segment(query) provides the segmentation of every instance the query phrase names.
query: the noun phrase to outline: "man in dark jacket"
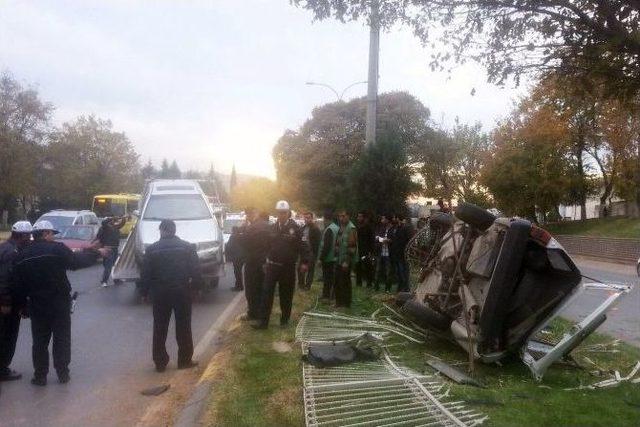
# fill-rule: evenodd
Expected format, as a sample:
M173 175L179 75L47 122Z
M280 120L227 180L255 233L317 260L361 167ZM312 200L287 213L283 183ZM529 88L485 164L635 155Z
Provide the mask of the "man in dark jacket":
M398 281L398 292L407 292L410 290L409 279L409 267L406 259L405 250L408 243L413 235L413 231L411 226L405 223L404 216L400 214L394 216L393 223L394 224L392 234L390 245L390 257L393 268L396 273Z
M104 219L96 237L93 242L93 246L96 248L104 248L106 256L103 256L103 273L101 283L102 287L107 287L112 268L118 256L118 250L120 239L120 234L119 230L126 224L126 218L117 218L113 217Z
M0 381L19 380L23 376L9 368L14 355L19 331L21 311L25 308L15 301L12 294L13 270L14 263L19 254L30 242L32 227L28 221L19 221L12 226L11 237L6 241L0 244Z
M390 248L393 232L394 231L391 222L391 215L387 214L383 214L380 218L380 225L375 235L377 250L377 254L378 258L377 263L377 271L375 281L375 291L379 290L379 286L381 282L385 284L385 291L388 292L391 290L391 277L392 271L390 255Z
M336 263L337 255L335 251L335 246L339 227L336 222L333 210L328 208L324 213L324 229L321 240L318 258L322 267L322 278L323 282L322 299L328 303L331 299L335 297L335 289Z
M192 360L193 352L193 345L191 327L191 311L192 307L191 290L202 287L202 280L197 252L194 246L176 236L176 224L170 220L163 220L160 224L160 240L149 246L145 252L141 274L140 290L144 300L150 295L152 300L154 325L153 332L153 358L157 372L164 372L169 361L169 356L166 350L166 341L171 313L175 312L176 338L178 345L178 369L185 369L197 366L197 362Z
M264 276L264 267L269 247L269 238L270 234L269 217L268 213L261 212L256 217L252 218L250 223L247 227L242 239L242 245L245 258L245 295L247 302L248 309L246 315L242 320L259 320L261 308L261 300L263 292Z
M287 201L280 201L276 203L277 221L271 228L268 242L269 246L265 267L265 275L262 299L262 307L259 324L253 325L255 329L267 329L272 309L276 285L278 285L281 312L280 325L287 326L290 317L295 286L296 262L300 256L300 270L307 271L309 259L309 248L307 243L302 241L301 229L292 218L289 205Z
M46 386L49 367L49 357L48 350L49 342L53 339L52 352L54 365L60 382L65 384L70 380L69 369L71 346L71 287L65 270L74 270L87 264L86 257L95 260L95 254L87 252L74 253L62 243L53 239L58 232L49 221L43 220L33 225L33 235L34 241L19 254L14 265L14 292L19 304L23 304L29 297L29 312L31 323L33 344L32 351L34 370L34 377L31 381L33 385ZM103 256L106 249L99 249Z
M244 228L234 226L225 248L226 259L232 263L234 271L235 285L232 289L234 291L244 291L243 266L245 262L244 251L241 242L242 238L242 234L244 234Z
M366 282L366 287L371 287L373 283L373 270L375 239L375 234L369 220L368 214L365 212L358 213L356 221L358 242L358 261L355 267L356 269L356 286L362 286L363 281Z
M304 218L305 224L301 229L302 241L308 244L310 252L309 254L310 258L308 262L308 270L306 271L298 270L298 288L306 290L310 289L314 279L315 268L321 237L321 232L315 223L313 212L304 212Z

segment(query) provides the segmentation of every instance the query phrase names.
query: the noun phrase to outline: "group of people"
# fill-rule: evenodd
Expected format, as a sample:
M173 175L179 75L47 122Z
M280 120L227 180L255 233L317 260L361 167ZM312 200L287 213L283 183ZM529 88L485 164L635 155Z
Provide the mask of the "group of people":
M316 263L322 267L322 297L326 302L334 301L336 307L350 307L352 300L352 276L355 272L356 286L365 286L379 290L382 283L385 291L390 291L395 276L398 291L409 291L409 270L405 255L405 248L413 234L411 225L406 223L402 215L381 214L377 228L367 212L359 212L354 223L346 209L325 211L322 229L318 225L313 213L308 211L303 213L304 224L300 225L292 219L289 204L285 201L279 201L276 207L277 219L274 224L269 224L269 215L250 208L245 209L246 221L244 225L234 228L226 248L227 260L233 262L235 279L234 291L244 290L248 307L245 319L254 321L254 328L262 329L268 326L273 303L275 288L279 287L281 314L280 324L284 326L289 320L296 281L300 290L309 290L314 280Z

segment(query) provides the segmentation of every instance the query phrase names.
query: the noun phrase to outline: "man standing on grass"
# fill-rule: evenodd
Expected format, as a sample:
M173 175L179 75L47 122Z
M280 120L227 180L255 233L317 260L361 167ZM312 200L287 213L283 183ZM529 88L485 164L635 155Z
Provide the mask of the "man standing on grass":
M339 228L337 233L335 245L336 261L336 272L335 287L336 307L351 307L352 291L351 272L358 259L357 236L356 228L350 220L349 214L345 209L341 209L338 213Z
M320 245L318 258L320 261L322 268L323 285L322 298L325 302L329 302L334 296L336 257L335 249L336 239L339 228L334 219L334 215L332 210L328 209L324 211L324 229Z
M360 212L357 216L358 257L357 263L355 267L356 271L356 286L361 287L364 281L368 289L373 285L373 267L375 239L375 235L368 216L367 212Z
M242 318L242 320L259 320L261 308L261 300L263 292L264 276L264 267L269 249L269 238L270 234L269 219L269 214L265 212L261 212L252 218L243 235L242 244L245 257L245 263L244 267L245 277L245 295L247 302L247 313Z
M308 270L306 271L298 270L298 288L305 290L309 290L314 280L315 266L318 254L318 250L320 243L321 233L314 221L314 214L308 211L303 214L305 223L301 230L302 236L302 241L309 246L310 252L310 258L308 264Z
M162 220L159 227L160 233L160 240L149 246L145 252L141 274L141 285L140 290L144 301L150 294L153 305L153 359L157 372L163 372L170 360L166 350L166 341L171 313L175 313L176 337L178 345L178 369L187 369L197 366L197 362L192 360L193 352L193 344L191 327L192 297L192 291L202 287L202 280L199 262L195 246L183 240L176 236L176 224L171 220Z
M265 274L262 298L262 308L259 323L252 325L255 329L267 329L272 309L276 285L278 287L281 313L280 324L282 328L288 325L292 307L296 276L296 262L300 256L300 269L305 272L308 268L309 256L310 251L307 243L303 242L300 228L292 218L289 203L283 200L276 203L277 221L271 228L268 241L269 247L265 267Z

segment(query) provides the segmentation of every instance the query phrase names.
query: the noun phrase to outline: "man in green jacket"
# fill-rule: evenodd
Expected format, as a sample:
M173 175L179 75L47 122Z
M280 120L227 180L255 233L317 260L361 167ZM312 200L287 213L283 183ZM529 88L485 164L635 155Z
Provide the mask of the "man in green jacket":
M318 258L321 263L322 267L323 285L322 298L328 301L334 297L335 271L336 261L335 246L337 234L339 230L339 226L335 223L333 211L328 209L324 213L324 229L318 252Z
M349 213L344 209L338 210L339 229L336 236L335 248L336 258L336 272L335 285L336 307L350 307L352 298L352 292L351 273L358 260L357 233L355 225L350 220Z

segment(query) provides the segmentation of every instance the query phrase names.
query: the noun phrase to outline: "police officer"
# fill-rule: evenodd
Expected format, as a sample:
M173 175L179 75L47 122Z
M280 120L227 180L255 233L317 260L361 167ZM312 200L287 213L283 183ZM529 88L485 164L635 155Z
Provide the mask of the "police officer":
M32 225L27 221L18 221L12 226L11 237L0 245L0 381L9 381L21 379L22 375L9 368L15 351L19 329L21 312L24 307L12 298L13 287L12 272L14 263L20 251L26 247L31 240Z
M276 203L277 221L271 228L269 237L262 298L262 308L259 322L252 326L257 329L267 329L271 313L276 285L279 285L279 295L281 312L280 325L284 327L288 324L291 312L296 276L296 261L300 256L300 268L303 272L308 270L309 254L309 245L302 241L301 229L292 218L289 203L283 200Z
M54 241L54 237L58 232L49 221L44 220L34 224L32 233L35 240L19 254L14 265L15 279L15 293L22 303L29 297L29 312L31 323L33 345L32 350L34 373L32 384L40 386L46 385L49 368L49 358L48 349L49 343L53 337L52 351L54 367L61 383L66 383L70 380L69 371L71 344L71 320L70 316L71 304L71 287L65 270L75 269L87 263L84 258L94 256L93 254L81 252L75 254L62 243Z
M261 212L252 218L243 235L242 244L245 256L245 263L244 267L245 275L245 293L248 309L246 315L241 319L246 320L259 320L261 309L261 301L263 292L264 274L264 267L269 247L269 238L270 234L269 219L268 213Z
M153 334L153 359L157 372L164 372L170 359L165 347L171 313L175 313L176 333L176 338L178 345L178 369L185 369L197 366L197 362L192 360L193 352L193 344L191 328L191 314L192 308L191 291L202 287L202 280L197 252L194 246L176 236L176 224L170 220L164 220L159 224L160 240L149 246L145 252L141 274L140 290L144 300L149 294L152 298L154 323Z

